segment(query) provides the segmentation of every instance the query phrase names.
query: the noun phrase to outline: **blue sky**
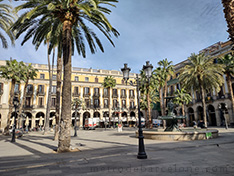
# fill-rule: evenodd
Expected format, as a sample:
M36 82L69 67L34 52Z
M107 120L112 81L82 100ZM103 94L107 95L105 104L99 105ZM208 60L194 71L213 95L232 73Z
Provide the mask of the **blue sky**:
M157 66L157 62L165 58L172 61L176 64L186 59L193 53L197 53L201 50L219 41L225 42L228 38L227 27L223 12L223 7L220 0L143 0L119 0L116 8L112 8L112 14L107 17L112 24L119 32L121 36L117 39L113 39L117 47L113 47L101 34L99 36L104 46L105 52L103 53L100 51L93 55L87 49L87 57L83 58L75 53L72 59L72 66L76 67L101 69L120 70L124 63L128 63L133 72L138 72L148 59L152 63L154 67ZM46 46L41 46L36 52L30 41L22 46L20 44L23 38L19 38L14 47L10 47L6 50L1 47L0 60L6 60L11 57L20 61L47 64Z

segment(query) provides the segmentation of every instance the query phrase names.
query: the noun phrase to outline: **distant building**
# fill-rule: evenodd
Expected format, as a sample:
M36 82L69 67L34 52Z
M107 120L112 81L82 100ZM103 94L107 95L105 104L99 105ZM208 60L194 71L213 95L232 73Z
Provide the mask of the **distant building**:
M122 123L132 126L136 124L137 110L137 99L136 88L135 86L125 85L122 77L122 72L113 70L91 69L72 67L72 99L77 98L82 99L85 104L85 107L78 111L78 123L81 128L84 124L86 118L98 118L100 127L104 127L104 121L108 122L109 118L109 93L107 89L103 88L102 84L106 76L112 76L116 81L116 86L110 92L110 101L111 111L110 118L112 126L114 121L116 124L119 120L118 115ZM32 64L33 67L38 69L37 77L34 81L30 80L27 89L26 102L24 106L24 112L29 118L29 127L32 129L39 126L40 117L45 118L46 112L46 107L49 84L49 80L48 65L42 64ZM2 129L6 126L9 103L8 105L11 82L0 78L0 129ZM52 98L50 116L50 126L52 126L52 120L55 115L56 91L56 66L55 66L52 78L53 82L52 91ZM15 96L22 98L23 96L24 83L22 81L20 84L16 84L15 91ZM72 110L71 114L72 120L72 125L74 125L75 114L75 110ZM130 79L133 79L137 76L133 73L130 74ZM1 60L0 65L5 65L5 61ZM121 108L119 113L116 109L118 105Z

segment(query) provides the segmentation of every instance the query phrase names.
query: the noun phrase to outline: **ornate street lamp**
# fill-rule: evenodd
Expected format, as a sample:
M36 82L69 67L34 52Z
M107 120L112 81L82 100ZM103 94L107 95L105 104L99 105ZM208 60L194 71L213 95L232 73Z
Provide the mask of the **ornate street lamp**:
M138 116L139 124L138 129L139 147L137 158L140 159L147 159L147 156L145 151L144 142L144 138L142 129L140 107L139 89L139 78L137 73L136 75L136 83L135 85L137 89L137 94L138 112ZM143 69L146 74L146 75L149 80L152 74L152 69L153 67L150 63L149 65L149 60L148 62L147 60L146 65L143 66ZM126 82L126 85L129 78L129 71L130 73L131 69L127 67L127 64L124 64L124 68L121 69L121 70L123 73L123 78ZM132 85L134 84L130 82L131 86Z
M12 133L12 138L11 142L15 142L15 131L16 125L17 111L16 111L19 105L19 101L17 97L14 97L13 99L13 103L15 110L14 118L15 116L14 121Z

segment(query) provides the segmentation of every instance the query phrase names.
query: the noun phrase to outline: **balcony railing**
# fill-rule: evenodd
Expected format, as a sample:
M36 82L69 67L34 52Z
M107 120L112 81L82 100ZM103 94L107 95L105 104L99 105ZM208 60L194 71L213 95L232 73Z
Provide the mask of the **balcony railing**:
M103 98L109 98L109 95L107 94L103 94Z
M135 110L137 108L134 106L130 106L129 109L131 110Z
M33 105L24 105L23 108L26 109L33 109Z
M90 95L90 93L84 93L83 96L85 97L89 97Z
M33 95L33 91L28 91L27 90L26 95L29 96Z
M94 92L93 97L98 98L100 97L100 94L99 93L95 93Z
M45 108L45 106L43 105L38 105L37 108Z
M56 92L51 92L51 95L55 96L56 94Z
M40 96L44 96L45 94L44 90L43 92L37 92L37 95Z
M112 98L118 98L118 94L114 94L113 93Z
M126 94L122 95L121 94L121 98L126 98Z
M81 94L77 92L73 92L72 96L73 94L73 97L79 97L80 95Z
M130 95L129 97L130 99L134 99L135 97L135 95Z

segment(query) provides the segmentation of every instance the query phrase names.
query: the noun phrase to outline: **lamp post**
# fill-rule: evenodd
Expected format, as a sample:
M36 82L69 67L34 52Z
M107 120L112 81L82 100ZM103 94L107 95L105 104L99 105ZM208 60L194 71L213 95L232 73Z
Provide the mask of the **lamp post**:
M147 156L145 151L144 142L144 138L143 134L141 121L140 108L139 90L139 78L137 73L136 76L136 83L135 85L137 89L137 94L138 112L138 118L139 122L138 131L139 144L138 149L138 153L137 158L140 159L147 159ZM143 66L143 69L148 79L149 80L152 74L152 69L153 67L150 63L149 65L149 60L148 62L147 60L146 65ZM126 85L129 78L129 71L130 73L131 69L127 67L127 64L124 64L124 68L121 69L121 70L123 73L123 78L126 82ZM130 83L131 85L131 82Z
M75 118L74 133L74 137L78 136L77 135L77 114L80 109L81 109L82 102L83 101L77 98L75 99L74 99L72 103L73 107L74 110L75 108Z
M15 142L15 133L16 123L17 113L16 109L17 109L19 105L19 101L17 97L14 97L13 99L13 103L15 110L14 118L15 116L14 121L12 133L12 138L11 142Z

